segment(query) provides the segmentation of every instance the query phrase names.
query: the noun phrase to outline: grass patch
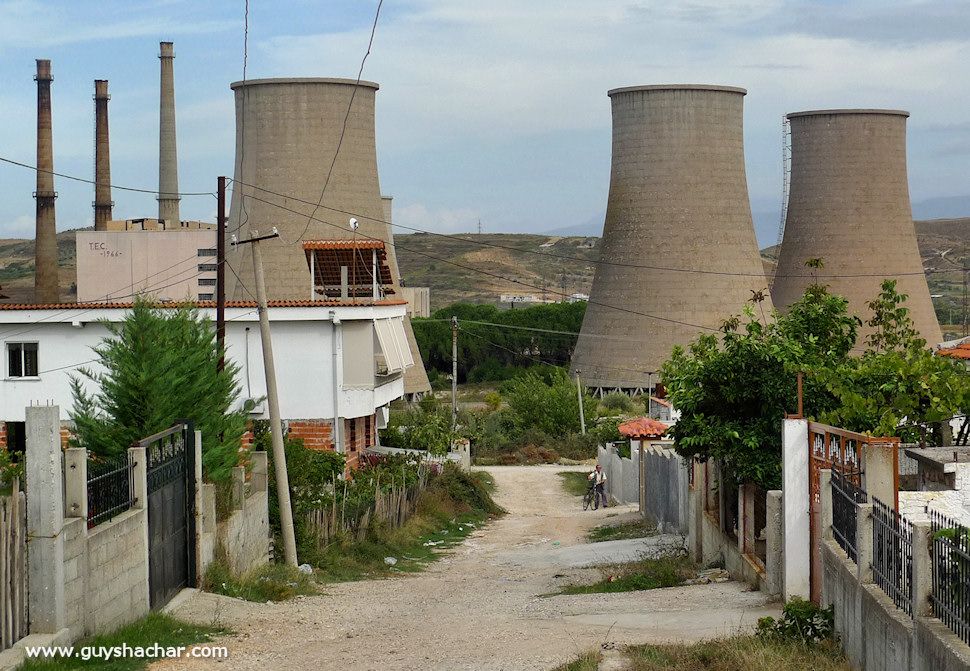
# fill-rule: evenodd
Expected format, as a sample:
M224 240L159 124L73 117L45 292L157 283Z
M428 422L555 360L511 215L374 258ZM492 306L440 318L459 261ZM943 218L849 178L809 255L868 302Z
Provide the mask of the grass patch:
M124 645L148 647L156 644L166 647L189 646L194 644L212 641L216 635L227 633L225 629L189 624L160 613L153 613L112 633L82 640L74 645L79 651L81 646L106 647L116 647ZM26 660L21 668L25 671L59 671L77 669L98 669L104 671L134 671L146 668L152 659L119 658L108 660L100 659L59 658L43 660Z
M562 479L562 484L567 493L576 496L582 496L586 493L588 486L587 473L575 471L564 471L557 473Z
M430 563L441 557L443 552L457 545L493 516L504 512L491 498L489 491L494 488L494 482L488 474L479 471L464 473L454 469L448 469L434 479L428 489L421 493L414 514L398 529L373 528L363 541L346 538L339 539L322 550L309 550L310 563L316 566L318 579L327 582L338 582L387 577L391 575L420 571ZM385 562L386 557L392 557L397 561L391 565Z
M646 559L626 564L615 565L601 568L603 576L601 580L589 585L566 585L559 594L583 594L629 592L678 586L696 574L696 567L684 556L673 556L654 559Z
M303 573L293 566L282 564L267 564L256 568L242 576L234 575L225 559L219 559L209 565L204 576L202 588L207 591L255 602L284 601L299 595L308 595L316 593L315 582L311 576Z
M590 530L587 535L589 542L598 542L629 539L643 538L657 535L656 528L648 525L643 519L631 522L613 525L608 524L596 527Z
M599 665L600 657L599 652L589 652L582 655L575 660L566 664L557 667L554 671L597 671Z
M767 640L754 636L745 636L690 645L630 646L624 650L631 662L630 671L666 671L674 668L680 671L776 671L780 669L810 669L814 671L850 671L850 667L836 643L829 639L813 645L790 641Z

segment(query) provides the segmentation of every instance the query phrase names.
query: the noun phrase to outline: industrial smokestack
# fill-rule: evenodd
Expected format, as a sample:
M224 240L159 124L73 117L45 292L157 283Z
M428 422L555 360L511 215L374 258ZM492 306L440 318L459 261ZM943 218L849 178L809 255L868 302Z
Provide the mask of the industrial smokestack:
M906 159L906 112L890 110L852 109L809 111L789 114L792 147L790 192L783 240L771 297L782 312L802 296L807 286L815 280L849 300L849 310L865 321L872 317L866 303L878 295L883 278L897 278L897 290L909 296L905 304L919 333L932 347L943 339L931 300L916 239L909 196ZM864 324L860 329L856 350L862 350L872 329ZM825 266L815 271L805 266L807 260L821 258Z
M744 89L703 85L636 86L610 91L613 118L612 169L602 247L581 332L572 359L572 367L589 387L604 389L644 390L659 380L656 373L676 345L687 345L709 329L716 329L724 319L740 313L754 291L766 290L748 199L743 149L742 122ZM770 299L760 305L769 313Z
M228 229L244 240L255 229L265 232L272 226L277 227L283 240L351 239L348 221L352 215L359 221L358 239L376 238L384 241L390 252L392 243L384 214L377 167L375 125L376 83L363 81L355 88L355 79L298 78L249 80L231 84L236 104L236 160ZM304 253L292 244L272 242L261 247L266 271L267 295L277 299L305 299L309 276ZM239 270L241 282L231 272L227 278L227 298L244 300L254 291L250 248L245 244L233 266ZM431 391L413 336L409 336L416 365L405 373L405 391L409 394ZM347 125L336 161L329 174L345 120ZM394 288L399 291L396 258L391 267ZM318 203L324 184L328 184L320 209L309 203ZM260 186L257 191L246 184Z
M160 113L159 136L159 192L158 196L159 212L158 218L168 227L180 225L176 130L174 79L173 62L175 56L172 42L160 42Z
M108 80L95 80L95 178L94 227L96 231L107 230L107 223L111 220L113 203L111 197L110 154L109 143L108 106Z
M56 232L54 179L53 170L51 84L52 80L50 60L37 59L37 85L37 162L35 199L36 203L35 258L35 303L59 303L58 272L58 258Z

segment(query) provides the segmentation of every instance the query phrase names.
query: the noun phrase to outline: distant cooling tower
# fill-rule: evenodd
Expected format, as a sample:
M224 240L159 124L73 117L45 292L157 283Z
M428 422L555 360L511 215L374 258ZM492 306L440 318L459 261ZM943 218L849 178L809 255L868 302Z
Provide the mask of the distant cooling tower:
M808 259L822 258L825 267L816 271L819 281L849 300L851 310L865 321L872 316L866 304L878 294L883 278L897 278L897 290L910 296L906 304L917 329L931 346L943 340L924 275L913 222L908 189L906 157L906 111L860 109L811 111L788 114L791 127L791 184L784 236L772 292L773 303L783 311L801 296L812 279L812 270L804 265ZM864 325L860 330L857 349L862 349L871 328Z
M742 121L744 88L699 85L627 87L610 91L613 119L612 171L602 247L580 336L572 360L572 372L579 371L586 386L603 389L643 389L658 381L658 370L676 345L687 345L707 329L716 329L724 319L740 313L753 292L767 289L751 217L744 163ZM761 303L766 313L771 309L770 299Z
M297 240L350 239L349 219L352 215L359 221L359 239L377 238L390 245L378 179L374 117L377 83L362 81L355 91L355 80L314 78L249 80L232 84L236 107L236 157L228 229L242 239L250 236L253 230L265 233L277 226L282 239L265 243L262 248L268 297L280 299L306 299L310 278L305 256ZM254 292L251 250L244 245L236 257L230 256L231 266L240 274L240 282L230 272L227 281L227 299L244 299ZM431 391L414 339L409 336L416 365L405 375L405 392L411 394ZM399 283L396 261L392 269L394 286ZM326 184L326 191L320 209L309 203L317 203ZM348 122L340 144L341 132L345 117Z

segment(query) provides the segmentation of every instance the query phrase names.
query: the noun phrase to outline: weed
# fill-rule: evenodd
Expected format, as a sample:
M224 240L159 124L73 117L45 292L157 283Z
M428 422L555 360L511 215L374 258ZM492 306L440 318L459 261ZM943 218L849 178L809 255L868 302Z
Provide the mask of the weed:
M563 471L558 474L562 479L562 485L568 493L577 496L582 496L586 493L588 486L587 473L575 471Z
M599 526L592 529L588 532L587 537L590 542L598 542L629 539L643 538L657 535L657 531L655 526L651 527L643 519L632 522L612 525L610 524Z
M841 651L831 640L817 645L808 645L791 641L765 640L754 635L688 645L636 646L627 647L625 651L631 663L630 671L666 671L675 669L679 671L776 671L780 669L810 669L814 671L851 671Z
M586 585L569 585L562 588L561 594L583 594L629 592L678 586L695 574L696 568L685 556L672 556L655 559L645 559L635 562L600 568L604 578L594 583Z
M299 595L307 595L317 593L311 576L303 573L293 566L282 564L267 564L256 568L242 576L234 575L225 559L219 559L208 565L203 581L203 590L255 602L277 602L287 600Z

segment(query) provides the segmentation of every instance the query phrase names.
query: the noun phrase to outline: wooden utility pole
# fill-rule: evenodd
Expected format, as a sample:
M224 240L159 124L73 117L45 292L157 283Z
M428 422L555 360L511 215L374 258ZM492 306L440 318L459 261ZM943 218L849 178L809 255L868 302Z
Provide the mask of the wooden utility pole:
M216 328L217 344L220 354L217 370L221 372L225 365L225 268L226 258L225 247L226 225L225 197L226 193L226 177L220 176L217 181L217 268L216 291Z
M236 244L252 244L253 257L264 369L269 409L274 468L276 481L285 559L286 563L294 566L298 564L284 444L283 440L279 401L268 311L263 268L259 242L268 239L277 238L278 234L275 229L272 235L258 236Z
M457 425L457 352L458 320L457 316L453 316L452 319L452 430L454 431Z
M575 374L579 407L579 414L581 426L581 432L584 436L586 432L585 413L583 399L582 389L579 370L577 370Z

